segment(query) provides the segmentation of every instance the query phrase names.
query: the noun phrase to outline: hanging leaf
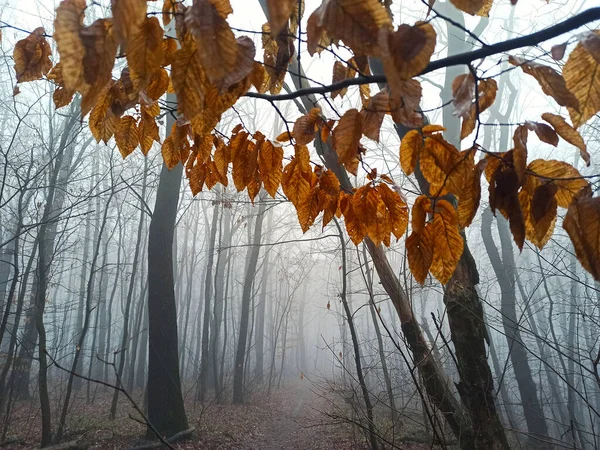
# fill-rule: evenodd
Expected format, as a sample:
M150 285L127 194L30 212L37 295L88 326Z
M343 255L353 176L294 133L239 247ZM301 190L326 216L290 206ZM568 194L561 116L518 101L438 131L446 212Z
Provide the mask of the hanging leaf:
M263 141L258 150L258 165L261 177L265 190L274 198L281 182L283 169L282 164L284 152L282 148L274 145L268 141Z
M577 258L585 269L593 276L596 281L600 281L600 241L597 236L600 236L600 198L592 198L588 196L579 196L569 206L567 213L563 222L563 227L567 232L573 244Z
M16 79L17 83L32 81L40 79L44 75L46 75L53 65L50 60L51 50L50 46L44 36L45 32L44 28L38 27L26 38L21 40L16 43L13 53L13 57L15 64Z
M379 48L378 43L379 30L392 27L391 20L383 4L376 0L339 0L331 1L324 1L309 17L307 27L307 47L311 57L315 52L325 32L329 41L341 40L354 51L354 54L360 54L377 56Z
M138 32L146 19L147 7L147 0L111 0L111 6L113 17L116 38L123 51L129 51L128 46L131 40Z
M529 131L534 131L539 139L543 142L547 143L556 147L558 144L559 139L557 134L552 127L542 123L538 122L534 122L526 121L525 125Z
M298 0L267 0L268 19L273 34L278 34L287 22L295 9L298 7Z
M556 195L557 202L560 207L567 208L576 195L583 189L589 189L589 184L574 167L564 161L536 159L527 166L527 170L528 174L522 188L527 191L532 195L536 188L543 183L553 182L558 188Z
M554 98L559 105L579 110L579 101L575 95L569 90L563 76L550 67L530 61L525 60L521 58L510 56L508 61L515 66L521 67L523 72L534 77L541 87L545 94Z
M389 85L390 89L390 109L392 117L395 123L398 123L410 128L418 128L423 126L423 115L420 110L420 105L422 94L422 85L416 80L412 79L407 81L397 80L393 83Z
M600 109L600 70L599 63L594 57L586 48L583 43L580 42L571 53L564 66L563 73L567 88L572 92L579 102L579 108L573 107L569 107L569 112L574 128L578 128L596 114ZM600 34L600 31L596 31L595 34Z
M409 268L415 279L418 283L423 284L425 281L433 260L433 252L434 242L433 229L432 225L428 224L421 233L417 233L413 232L406 240L406 249Z
M587 151L587 147L583 139L577 130L570 126L562 116L549 113L542 114L542 119L550 123L557 133L565 140L578 148L579 148L581 157L585 162L588 167L590 164L590 156Z
M318 129L318 124L322 122L320 114L321 112L320 108L312 108L309 113L298 118L294 124L292 135L298 145L307 145L315 139L315 135Z
M241 132L234 135L230 141L230 146L232 165L232 175L235 186L238 192L243 190L254 180L254 176L258 166L258 159L257 147L252 141L248 140L248 133Z
M191 119L201 112L204 107L204 86L206 78L199 59L196 42L190 39L186 39L179 50L176 51L173 57L171 72L171 80L178 99L178 110L187 118Z
M390 109L389 104L389 97L387 91L380 91L368 100L366 106L361 110L361 114L363 121L363 132L365 136L377 142L379 142L380 131L383 120L386 113L389 113Z
M377 189L384 204L389 214L389 219L390 231L396 238L398 240L403 236L407 229L408 225L408 207L398 192L389 188L386 184L378 184Z
M400 147L400 159L402 170L408 175L413 173L420 155L423 148L423 137L419 130L411 130L406 133L402 139Z
M139 142L142 153L146 156L151 148L154 142L160 142L159 129L157 124L155 118L148 114L142 114L140 121L138 125Z
M451 278L463 252L464 248L464 242L459 230L457 213L453 206L448 202L444 200L438 200L435 205L432 226L433 238L434 242L432 263L430 269L431 274L439 280L441 284L446 284Z
M494 0L451 0L451 3L459 9L472 15L477 15L487 17L492 6Z
M340 61L335 61L333 67L332 83L337 83L349 79L354 78L356 74L356 71L349 61L347 64ZM332 91L331 98L334 99L338 96L343 97L347 93L348 87Z
M436 40L436 32L431 24L424 22L418 22L413 26L402 23L394 33L388 28L383 28L380 34L379 42L384 70L390 85L408 80L422 72L428 65L435 48Z
M448 181L450 174L457 168L460 158L460 152L451 144L444 140L441 135L436 134L427 138L420 157L420 165L421 171L426 180L430 183L430 193L433 197L443 195L448 191Z
M339 163L344 165L351 173L356 174L356 163L358 162L359 148L359 143L362 135L363 121L362 117L357 109L350 109L342 116L333 132L333 146L338 155L338 159Z
M163 49L163 38L164 32L157 17L146 18L139 28L137 32L130 41L126 55L130 71L130 76L134 87L138 90L144 89L148 84L152 78L161 68L161 64L164 58ZM167 76L167 87L168 85L168 74Z

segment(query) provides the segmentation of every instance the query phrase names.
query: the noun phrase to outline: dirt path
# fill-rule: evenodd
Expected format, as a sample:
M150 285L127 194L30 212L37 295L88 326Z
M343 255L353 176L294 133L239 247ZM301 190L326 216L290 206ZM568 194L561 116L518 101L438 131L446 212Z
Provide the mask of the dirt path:
M308 388L308 383L292 386L275 397L271 403L270 417L259 425L256 433L239 448L258 450L295 449L354 449L365 448L352 441L361 439L358 435L353 437L349 427L332 424L330 419L323 415L321 411L325 411L327 406L326 401L318 396Z

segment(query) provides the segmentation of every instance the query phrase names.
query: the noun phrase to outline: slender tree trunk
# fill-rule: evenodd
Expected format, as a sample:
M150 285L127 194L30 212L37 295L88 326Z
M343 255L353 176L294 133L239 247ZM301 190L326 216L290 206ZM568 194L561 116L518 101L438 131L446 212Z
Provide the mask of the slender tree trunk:
M537 387L533 379L527 356L527 351L523 342L519 328L519 321L516 310L516 302L514 264L514 259L511 240L508 225L503 217L498 215L497 220L502 250L502 259L493 240L491 225L493 217L490 210L486 209L483 214L482 221L482 235L485 246L501 290L501 304L500 309L504 331L507 341L510 357L521 399L528 432L532 434L535 439L531 441L531 445L537 445L535 438L547 438L548 432L542 406L539 401L537 393Z
M87 283L85 305L85 316L81 332L79 336L76 353L74 358L68 380L66 393L61 415L56 435L56 440L60 440L62 435L69 406L71 394L74 387L74 379L80 377L76 377L77 373L78 361L82 354L81 349L83 347L87 332L89 328L90 317L92 312L92 305L94 285L94 281L96 270L96 265L101 245L101 238L106 225L109 207L115 192L114 189L112 189L106 205L96 241L93 243L94 247L94 251L92 257L90 269L90 274Z
M258 210L254 226L254 235L247 256L246 271L244 279L242 298L242 307L240 321L239 335L235 360L234 373L233 403L242 403L244 399L244 388L243 383L246 353L246 347L249 324L249 314L252 290L260 249L262 230L265 208L264 196L260 194Z
M129 338L129 324L131 307L135 286L140 256L143 244L144 221L146 212L144 208L144 200L146 197L147 181L148 165L148 160L145 158L144 167L144 172L142 186L142 191L140 195L140 203L139 208L140 212L135 249L132 263L123 321L123 327L117 372L117 385L123 387L122 378L126 357L129 353L127 350L127 342ZM113 395L109 418L114 421L116 415L117 403L119 395L119 391L115 389Z
M197 398L200 402L204 402L206 397L206 390L209 383L209 377L212 373L211 361L212 357L209 352L210 348L210 344L211 304L213 292L213 270L216 234L218 226L219 210L219 200L216 200L213 211L212 222L210 228L210 235L208 244L207 265L205 274L204 293L204 307L202 333L202 349L200 372L199 388L197 394Z

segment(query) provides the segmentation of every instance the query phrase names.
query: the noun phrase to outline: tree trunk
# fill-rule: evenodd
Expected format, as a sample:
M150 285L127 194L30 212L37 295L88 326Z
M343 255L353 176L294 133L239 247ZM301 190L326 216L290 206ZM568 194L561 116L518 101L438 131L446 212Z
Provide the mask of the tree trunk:
M264 195L259 195L259 205L254 227L254 235L248 251L246 262L246 270L243 287L239 335L235 360L234 372L233 403L242 403L244 399L244 387L243 383L246 352L246 347L249 323L249 314L252 290L259 255L262 232L262 226L266 204L264 201Z
M148 294L149 338L147 394L148 398L148 418L155 428L164 436L171 436L188 428L183 401L179 368L176 306L173 275L173 240L183 166L180 162L170 172L163 162L156 197L156 202L149 229L148 252ZM170 130L173 123L172 117L168 115L167 130ZM155 438L153 431L148 427L147 437ZM173 104L174 96L166 96Z

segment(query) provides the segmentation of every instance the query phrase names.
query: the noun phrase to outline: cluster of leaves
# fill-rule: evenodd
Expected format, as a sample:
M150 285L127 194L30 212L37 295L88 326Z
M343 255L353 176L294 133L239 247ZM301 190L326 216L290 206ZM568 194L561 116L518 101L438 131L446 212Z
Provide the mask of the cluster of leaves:
M176 94L179 117L162 144L162 155L168 168L183 163L193 194L219 183L227 186L229 173L238 192L245 189L253 202L262 187L273 197L280 188L295 207L303 232L323 213L323 227L335 216L343 216L349 236L356 245L366 238L389 246L392 235L398 239L407 231L409 209L403 194L387 175L370 171L367 184L356 189L341 185L332 168L312 163L307 145L316 138L334 150L339 164L352 174L357 174L365 149L361 143L362 136L377 141L385 114L412 130L403 138L398 155L405 174L420 171L423 193L412 207L411 233L406 242L410 269L420 283L430 273L444 284L450 279L464 249L461 230L472 222L480 204L482 172L488 180L490 207L507 217L517 245L522 248L525 238L541 248L553 233L558 207L569 208L564 222L582 265L600 280L600 249L594 234L600 218L600 200L591 197L591 187L573 166L557 160L534 160L527 164L527 138L530 131L550 145L557 146L560 137L577 147L588 165L589 155L577 128L600 110L600 33L585 33L567 59L562 74L548 66L514 57L508 60L538 81L543 91L568 109L572 125L560 116L548 113L541 116L544 122L525 122L514 133L514 148L501 153L488 153L476 164L474 155L483 150L476 144L462 152L443 138L441 126L426 125L419 107L423 91L417 76L427 69L435 50L437 35L429 21L395 27L387 10L379 0L325 0L307 19L307 47L311 56L341 42L355 54L346 62L336 61L333 67L333 83L369 73L368 57L381 59L389 87L371 96L368 84L359 86L363 107L346 111L338 121L325 119L317 107L295 121L293 129L271 141L262 133L236 127L228 138L212 132L223 114L253 87L261 94L280 92L294 49L294 37L305 6L296 0L267 0L269 20L262 28L263 63L255 62L256 48L247 36L236 37L226 19L233 11L228 0L195 0L188 6L176 0L163 0L162 22L148 11L148 0L112 0L112 15L85 26L86 0L63 0L58 7L53 31L60 60L52 66L50 47L41 28L15 45L14 56L18 83L46 77L55 84L54 101L57 108L70 104L79 92L83 118L89 113L89 127L97 140L107 142L113 137L124 158L139 146L145 156L160 137L157 121L162 114L160 100L166 92ZM499 87L493 79L479 78L474 69L452 82L454 113L462 119L461 140L475 131L481 113L493 104ZM493 0L451 0L455 6L470 14L488 15ZM116 58L124 57L127 63L117 79L113 77ZM552 49L554 58L563 59L566 44ZM289 141L294 153L285 159L282 143ZM173 21L175 36L166 36L164 28ZM333 98L347 94L345 88L331 92Z

